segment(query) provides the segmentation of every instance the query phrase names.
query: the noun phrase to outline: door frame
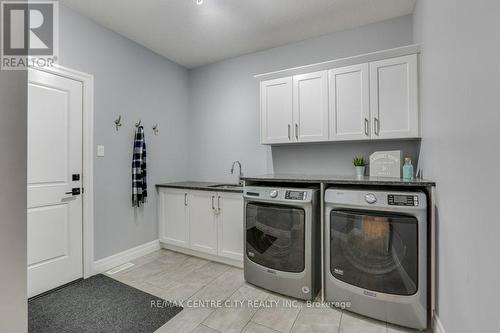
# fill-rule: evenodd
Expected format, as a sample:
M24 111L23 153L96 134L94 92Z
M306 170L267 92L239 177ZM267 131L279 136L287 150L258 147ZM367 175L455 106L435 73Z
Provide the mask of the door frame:
M45 72L81 82L83 87L82 96L82 110L83 114L82 129L82 186L84 190L82 194L82 241L83 247L82 251L83 255L82 261L83 265L83 278L85 279L94 275L93 265L94 259L94 190L93 192L94 139L93 135L94 129L94 79L93 75L55 64L51 67L29 67L31 69Z

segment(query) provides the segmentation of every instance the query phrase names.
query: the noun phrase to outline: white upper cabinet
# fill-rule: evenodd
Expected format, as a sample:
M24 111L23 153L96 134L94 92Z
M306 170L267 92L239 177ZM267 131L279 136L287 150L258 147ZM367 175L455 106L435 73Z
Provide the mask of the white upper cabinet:
M328 141L328 76L327 71L322 71L318 72L299 75L293 77L293 130L294 136L293 141L298 142L309 142Z
M278 72L280 74L300 72L291 76L261 82L261 143L267 144L360 140L397 139L420 138L418 100L418 54L398 53L407 50L415 50L411 47L358 56L366 61L303 74L304 68L296 68ZM324 69L328 62L304 67L311 67ZM348 62L345 57L335 64ZM278 75L277 72L266 74L269 76ZM380 58L381 53L387 58Z
M292 78L288 77L267 81L261 82L260 86L261 102L261 142L265 144L280 143L284 143L291 142L292 138L291 128L293 120L292 117L292 96L293 92L292 85Z
M418 91L417 59L417 55L406 56L376 61L370 63L370 108L372 121L373 125L372 138L377 139L410 138L419 137Z
M329 71L329 98L330 104L329 108L330 130L330 140L334 141L341 140L355 140L370 139L370 128L369 84L369 65L363 64L333 69Z

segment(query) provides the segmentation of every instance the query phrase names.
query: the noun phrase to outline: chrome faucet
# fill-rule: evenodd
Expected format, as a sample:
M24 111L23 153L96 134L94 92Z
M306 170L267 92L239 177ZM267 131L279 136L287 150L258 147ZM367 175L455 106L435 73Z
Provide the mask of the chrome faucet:
M240 161L234 161L232 165L231 170L230 169L231 174L234 174L234 170L236 163L239 167L238 182L239 185L242 185L242 181L241 178L243 175L242 169L242 165L241 165Z

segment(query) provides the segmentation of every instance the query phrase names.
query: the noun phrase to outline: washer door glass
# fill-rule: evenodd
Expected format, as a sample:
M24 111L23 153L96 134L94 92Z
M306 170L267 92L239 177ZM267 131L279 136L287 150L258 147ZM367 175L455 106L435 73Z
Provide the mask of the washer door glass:
M411 295L417 292L418 284L418 223L416 217L379 212L332 210L330 214L330 271L335 278L355 286L373 291L399 295Z
M248 203L246 206L246 252L247 256L251 261L271 269L288 272L302 272L305 267L305 213L303 209L282 205L258 203Z

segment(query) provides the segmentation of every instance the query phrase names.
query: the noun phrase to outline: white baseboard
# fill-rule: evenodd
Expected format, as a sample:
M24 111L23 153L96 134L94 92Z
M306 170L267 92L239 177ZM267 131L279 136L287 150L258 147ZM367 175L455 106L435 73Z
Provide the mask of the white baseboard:
M433 329L434 333L446 333L442 324L437 315L438 314L434 314L434 316Z
M98 274L106 271L114 267L118 266L135 259L153 252L160 249L160 244L158 239L153 241L149 242L127 250L121 252L105 258L93 262L93 275Z

